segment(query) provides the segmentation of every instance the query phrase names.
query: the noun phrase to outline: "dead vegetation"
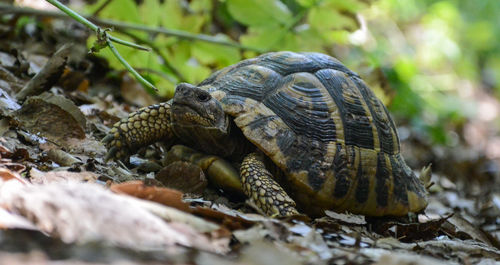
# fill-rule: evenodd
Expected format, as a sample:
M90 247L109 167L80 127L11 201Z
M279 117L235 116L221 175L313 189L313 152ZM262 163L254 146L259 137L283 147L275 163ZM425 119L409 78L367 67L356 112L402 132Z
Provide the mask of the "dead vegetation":
M60 38L52 31L38 29L40 38L30 38L24 34L14 34L12 29L3 29L0 45L0 264L34 264L62 261L68 264L158 264L415 264L491 264L500 259L500 197L498 167L495 161L485 159L480 150L473 150L463 145L454 150L432 149L419 142L418 138L407 138L403 148L412 150L404 155L414 161L424 153L432 155L437 172L433 175L429 208L416 219L371 218L343 213L327 212L324 217L312 220L306 218L277 220L257 214L244 200L227 195L210 186L200 171L185 172L190 184L183 186L162 176L154 179L160 165L147 161L158 161L164 151L161 146L150 147L132 158L130 170L115 162L104 163L105 147L99 142L114 122L136 108L156 101L124 73L107 67L106 62L91 54L78 42L64 47L70 37ZM169 168L170 175L180 174L178 169ZM50 42L40 36L51 36ZM174 186L184 192L165 187Z

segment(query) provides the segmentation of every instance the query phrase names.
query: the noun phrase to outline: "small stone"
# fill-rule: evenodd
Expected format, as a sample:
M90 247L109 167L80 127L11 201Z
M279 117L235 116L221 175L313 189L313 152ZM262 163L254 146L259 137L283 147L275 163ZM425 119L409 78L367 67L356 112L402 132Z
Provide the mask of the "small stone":
M204 173L200 167L194 164L188 162L180 161L175 161L165 167L156 174L156 179L162 183L167 187L171 188L176 189L185 193L201 194L205 189L208 183Z

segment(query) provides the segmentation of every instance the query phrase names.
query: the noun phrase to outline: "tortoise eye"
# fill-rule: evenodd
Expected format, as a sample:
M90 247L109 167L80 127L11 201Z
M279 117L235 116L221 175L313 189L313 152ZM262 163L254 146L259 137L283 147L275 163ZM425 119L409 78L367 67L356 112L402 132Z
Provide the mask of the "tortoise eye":
M198 101L203 102L209 101L208 100L212 97L207 93L199 93L197 97Z

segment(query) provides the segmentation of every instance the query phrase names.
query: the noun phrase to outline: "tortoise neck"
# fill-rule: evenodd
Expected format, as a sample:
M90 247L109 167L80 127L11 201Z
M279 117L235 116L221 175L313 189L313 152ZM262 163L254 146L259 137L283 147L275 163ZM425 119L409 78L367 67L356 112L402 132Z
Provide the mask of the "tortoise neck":
M223 132L220 128L214 127L208 127L200 125L190 125L173 122L171 123L173 131L180 141L184 144L190 147L207 154L216 155L233 160L236 157L243 157L243 155L249 152L248 145L248 140L244 137L242 133L229 116L226 116L228 125L227 129Z

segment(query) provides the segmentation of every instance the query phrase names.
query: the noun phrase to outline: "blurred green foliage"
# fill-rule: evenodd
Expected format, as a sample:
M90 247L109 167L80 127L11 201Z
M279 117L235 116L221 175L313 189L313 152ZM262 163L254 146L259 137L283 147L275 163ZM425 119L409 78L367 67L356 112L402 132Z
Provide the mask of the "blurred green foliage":
M317 51L335 56L362 76L386 102L398 120L404 120L431 142L451 145L455 144L453 131L459 129L463 122L474 117L476 108L473 103L465 100L466 96L479 90L500 95L500 42L497 37L500 33L500 0L445 0L441 1L429 0L255 0L145 0L141 1L125 0L114 0L99 13L100 17L215 36L223 40L234 40L244 45L264 51L286 50L299 51ZM258 53L201 41L184 40L177 37L133 31L129 31L135 36L151 42L161 51L162 55L187 82L198 83L215 70L253 56ZM118 47L121 53L131 65L140 68L147 68L165 73L167 77L146 73L148 79L161 89L160 94L169 97L173 95L175 84L181 80L180 76L170 70L157 54L139 51L124 47ZM122 68L109 53L103 53L116 68ZM85 9L90 13L106 0L101 0ZM117 32L116 37L137 41ZM384 81L389 84L389 88L383 86Z

